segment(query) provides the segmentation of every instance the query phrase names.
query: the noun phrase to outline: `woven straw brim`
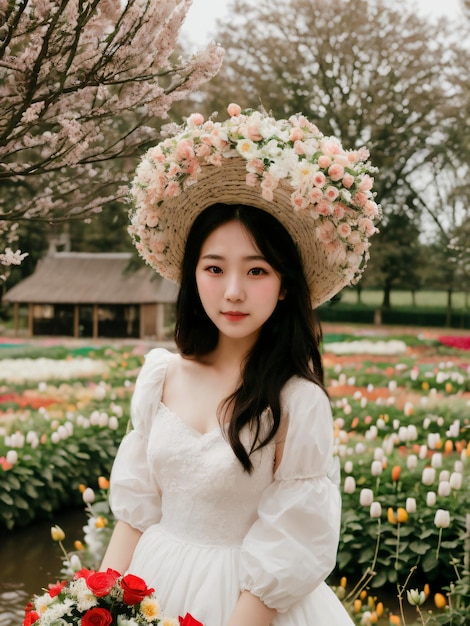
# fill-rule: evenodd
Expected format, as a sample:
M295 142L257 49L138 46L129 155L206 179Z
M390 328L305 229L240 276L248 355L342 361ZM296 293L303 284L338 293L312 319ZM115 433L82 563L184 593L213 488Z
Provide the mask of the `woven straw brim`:
M349 283L341 269L337 255L327 251L324 245L317 237L315 231L315 220L307 211L295 212L291 200L292 188L282 181L273 193L273 202L266 200L262 197L259 185L253 187L246 185L246 161L238 157L223 159L223 166L208 165L203 167L203 171L197 183L186 187L182 193L174 198L166 199L159 208L162 218L166 220L168 225L169 244L161 274L167 278L179 283L185 245L189 231L196 217L208 207L216 203L248 205L264 210L279 220L287 230L297 246L303 263L306 279L310 290L312 306L315 308L331 298Z

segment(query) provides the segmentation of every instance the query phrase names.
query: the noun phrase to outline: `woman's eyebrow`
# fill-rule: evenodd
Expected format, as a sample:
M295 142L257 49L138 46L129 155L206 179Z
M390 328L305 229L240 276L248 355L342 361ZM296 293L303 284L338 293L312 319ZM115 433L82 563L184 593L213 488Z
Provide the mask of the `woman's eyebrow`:
M202 258L200 259L213 260L225 260L226 256L215 254L209 253L200 257ZM261 255L248 255L250 256L243 257L242 261L243 260L250 261L266 261L265 257Z

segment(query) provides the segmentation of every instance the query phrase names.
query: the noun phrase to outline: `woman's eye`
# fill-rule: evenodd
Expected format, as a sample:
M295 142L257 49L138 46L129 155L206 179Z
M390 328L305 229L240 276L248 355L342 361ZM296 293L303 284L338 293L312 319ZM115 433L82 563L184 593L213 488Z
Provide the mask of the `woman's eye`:
M209 266L205 269L210 273L217 274L222 273L222 269L220 267L216 266Z
M261 268L252 268L248 273L251 275L258 276L262 275L267 273L265 269Z

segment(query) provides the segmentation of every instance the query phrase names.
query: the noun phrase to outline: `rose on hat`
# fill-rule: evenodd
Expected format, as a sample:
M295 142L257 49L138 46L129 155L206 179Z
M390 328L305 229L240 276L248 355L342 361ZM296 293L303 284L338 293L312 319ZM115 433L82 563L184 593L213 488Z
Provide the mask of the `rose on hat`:
M284 225L299 249L314 308L329 299L346 285L354 284L360 279L369 258L370 237L378 231L375 225L381 216L380 206L376 203L372 175L376 170L370 163L368 149L344 150L338 138L325 136L301 114L278 120L264 111L244 110L232 103L227 110L230 117L224 121L206 120L199 114L192 114L174 136L166 138L146 152L138 167L130 188L131 209L129 230L138 251L146 262L166 278L179 282L186 239L193 221L207 207L214 204L243 204L268 211Z

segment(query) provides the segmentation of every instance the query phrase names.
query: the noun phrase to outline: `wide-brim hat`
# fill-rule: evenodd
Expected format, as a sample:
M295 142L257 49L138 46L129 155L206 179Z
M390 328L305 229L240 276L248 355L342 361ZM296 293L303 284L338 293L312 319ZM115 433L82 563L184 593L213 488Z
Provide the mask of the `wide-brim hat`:
M317 128L301 115L292 116L289 120L277 120L266 113L252 110L242 112L237 105L229 105L230 118L222 122L206 121L197 113L189 117L185 126L147 152L138 167L131 188L130 232L137 249L146 262L167 279L179 282L186 241L193 222L200 213L213 204L242 204L266 211L279 220L290 234L300 253L314 308L330 299L344 287L358 281L369 257L369 237L377 231L375 224L380 215L380 208L374 200L372 169L366 149L345 151L337 139L323 136Z

